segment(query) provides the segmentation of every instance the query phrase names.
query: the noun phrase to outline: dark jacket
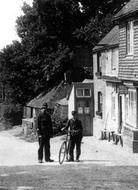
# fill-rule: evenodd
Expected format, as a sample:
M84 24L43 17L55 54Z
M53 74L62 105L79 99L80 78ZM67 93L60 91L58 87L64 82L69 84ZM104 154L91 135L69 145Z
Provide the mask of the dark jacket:
M40 113L38 117L38 126L37 130L39 136L40 135L43 137L51 137L53 135L53 131L51 118L50 114L45 111L44 113Z
M73 136L82 135L83 131L83 129L81 121L77 119L76 120L72 119L70 119L67 124L66 128L67 130L70 126L70 132L71 130L70 135Z

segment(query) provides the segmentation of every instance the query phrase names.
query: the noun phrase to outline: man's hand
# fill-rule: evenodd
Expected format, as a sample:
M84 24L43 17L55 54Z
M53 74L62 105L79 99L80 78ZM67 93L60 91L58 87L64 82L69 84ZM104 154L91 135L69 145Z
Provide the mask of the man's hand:
M63 128L61 128L61 132L65 131L65 127Z
M80 130L72 130L71 133L73 136L76 135L78 135L80 132Z

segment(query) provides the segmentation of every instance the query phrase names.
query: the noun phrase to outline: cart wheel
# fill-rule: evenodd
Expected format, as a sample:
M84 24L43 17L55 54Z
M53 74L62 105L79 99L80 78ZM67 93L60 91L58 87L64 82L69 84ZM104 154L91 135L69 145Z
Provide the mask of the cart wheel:
M59 162L61 165L64 161L66 153L66 142L63 142L60 148L59 153Z

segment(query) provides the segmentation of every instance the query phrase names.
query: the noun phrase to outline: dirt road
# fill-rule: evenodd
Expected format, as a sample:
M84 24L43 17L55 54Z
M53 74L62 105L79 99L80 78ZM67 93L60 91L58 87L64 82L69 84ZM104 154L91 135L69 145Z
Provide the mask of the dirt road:
M82 150L81 163L66 163L62 165L59 165L58 160L58 151L63 138L56 137L51 140L51 151L52 157L56 161L52 163L37 164L37 152L38 146L37 142L33 143L29 143L24 141L19 138L14 136L17 129L8 131L0 132L0 190L46 190L103 190L138 190L138 168L137 155L128 154L129 156L122 151L121 147L113 146L107 142L100 142L88 137L83 139Z
M117 146L112 144L107 141L103 141L97 140L92 137L84 137L83 139L82 146L81 163L87 164L88 163L99 164L107 166L127 166L131 165L138 166L138 154L131 154L125 151L124 150L121 146ZM18 127L12 130L0 132L0 166L11 166L32 165L38 165L37 156L38 146L38 142L30 143L20 139L21 138L14 136L20 133L22 129ZM58 154L60 146L63 140L63 137L56 137L51 139L51 158L55 160L54 165L59 164L58 161ZM48 163L43 163L46 164Z

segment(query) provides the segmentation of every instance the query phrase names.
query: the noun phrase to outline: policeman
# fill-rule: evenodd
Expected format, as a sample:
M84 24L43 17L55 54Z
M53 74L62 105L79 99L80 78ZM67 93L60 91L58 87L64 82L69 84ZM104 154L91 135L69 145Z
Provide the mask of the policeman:
M48 112L48 106L46 102L42 107L41 110L41 112L38 117L38 126L37 130L38 136L39 145L38 154L38 162L41 163L43 162L43 150L45 154L45 161L48 162L52 162L54 161L50 159L50 138L52 137L53 133L52 123L50 114Z
M68 161L74 161L74 149L76 145L76 161L79 162L79 158L81 153L81 145L83 129L81 121L78 119L77 118L77 111L72 111L72 114L73 118L69 120L68 121L66 128L68 128L66 129L70 128L70 139L69 154L70 157Z

